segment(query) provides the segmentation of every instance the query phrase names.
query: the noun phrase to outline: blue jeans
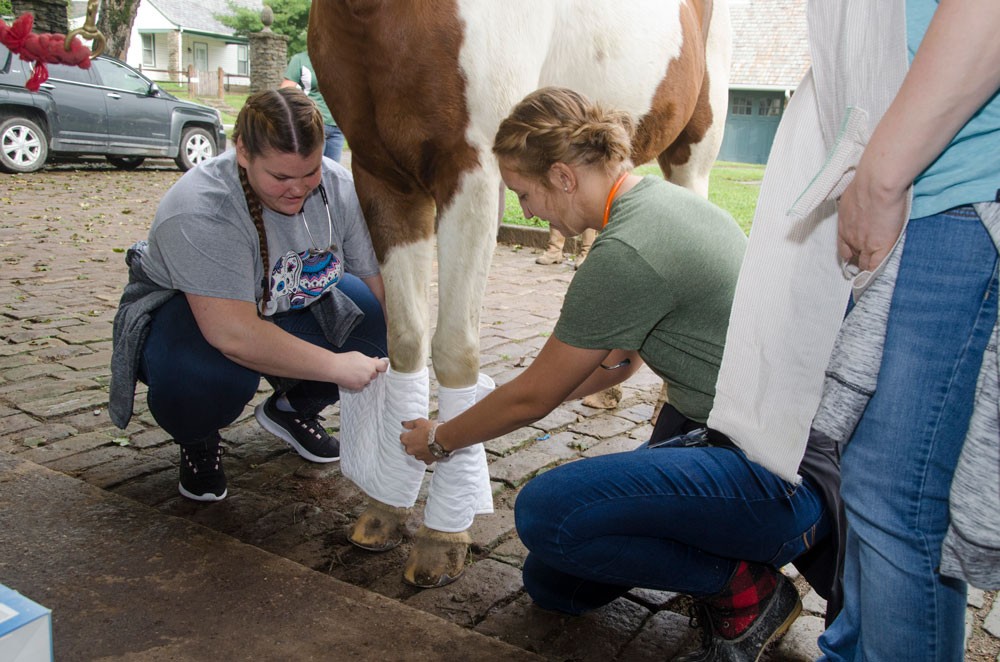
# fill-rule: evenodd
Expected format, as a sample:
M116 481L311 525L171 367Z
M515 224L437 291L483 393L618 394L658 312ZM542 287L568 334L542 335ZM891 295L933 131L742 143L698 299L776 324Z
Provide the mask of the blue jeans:
M948 522L948 496L953 473L968 428L982 356L997 317L997 256L993 241L970 206L910 221L889 317L885 345L876 391L842 456L842 491L848 523L844 578L845 608L819 641L827 660L897 661L902 660L962 660L966 588L963 582L939 576L937 569Z
M516 528L529 553L523 568L523 582L528 593L540 607L575 614L600 607L635 587L674 591L702 597L718 593L729 582L740 560L783 566L827 535L831 524L821 497L807 478L796 487L748 460L742 452L731 448L670 445L596 457L559 466L529 481L515 501Z
M344 141L344 137L342 132L338 126L334 125L324 125L325 141L323 155L339 163L341 159Z
M234 422L255 394L262 374L230 360L207 342L199 329L184 295L179 293L154 312L149 334L143 346L138 377L148 385L147 402L151 413L158 424L180 444L190 444L208 437ZM323 334L313 314L306 309L293 311L275 316L275 321L282 329L303 340L337 353L356 351L372 356L386 356L386 326L380 304L365 283L346 272L338 285L364 312L364 318L341 347L332 346ZM288 400L297 410L311 415L340 400L338 385L329 382L299 381L287 391ZM289 382L265 376L273 384Z

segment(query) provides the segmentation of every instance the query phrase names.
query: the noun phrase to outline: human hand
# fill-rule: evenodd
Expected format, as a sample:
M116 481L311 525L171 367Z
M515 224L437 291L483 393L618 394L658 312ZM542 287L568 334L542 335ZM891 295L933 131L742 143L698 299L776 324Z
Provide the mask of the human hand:
M427 419L416 419L402 422L403 432L399 437L406 453L430 466L436 459L430 451L428 445L430 430L435 424Z
M345 388L352 390L359 390L363 388L376 378L378 374L386 371L390 365L386 358L373 358L358 352L347 352L340 354L336 354L337 362L337 373L332 381Z
M876 185L874 176L870 175L861 163L858 168L854 179L845 190L839 201L838 214L838 254L846 262L855 264L863 271L873 271L888 255L900 234L905 223L907 214L907 190L893 191L883 189Z

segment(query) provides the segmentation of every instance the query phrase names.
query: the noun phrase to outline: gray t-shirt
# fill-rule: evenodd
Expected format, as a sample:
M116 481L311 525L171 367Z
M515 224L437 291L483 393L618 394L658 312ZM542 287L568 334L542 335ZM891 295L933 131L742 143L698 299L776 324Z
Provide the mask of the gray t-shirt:
M570 283L554 334L561 341L578 348L636 350L648 366L668 384L668 401L689 419L705 422L712 405L737 278L747 239L731 215L688 190L654 177L647 177L613 203L609 225L599 234L586 260Z
M257 234L239 181L235 150L230 150L186 173L165 195L159 205L149 236L149 251L142 264L149 278L162 287L197 295L258 303L263 295L263 275ZM269 285L272 291L265 315L306 307L341 280L344 271L363 279L380 273L350 174L343 167L324 157L321 178L329 203L329 216L319 187L307 198L301 213L290 216L264 208L263 216L269 251Z

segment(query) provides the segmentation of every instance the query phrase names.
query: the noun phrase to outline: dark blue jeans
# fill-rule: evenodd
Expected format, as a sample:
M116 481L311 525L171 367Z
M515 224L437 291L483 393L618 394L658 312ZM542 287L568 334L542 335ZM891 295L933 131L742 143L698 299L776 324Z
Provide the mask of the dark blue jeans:
M523 567L524 586L535 602L543 608L576 614L602 606L635 587L674 591L702 598L719 592L728 582L741 559L780 567L794 559L829 533L830 520L820 495L807 478L796 487L748 460L740 450L720 447L670 445L602 456L562 465L531 480L523 489L514 506L517 531L530 552Z
M155 312L149 334L143 347L139 378L148 385L147 401L150 411L157 423L180 444L192 443L205 438L235 421L256 392L262 374L232 362L207 342L199 329L184 295L179 293ZM364 318L341 347L335 347L327 341L312 313L307 310L290 311L275 317L275 323L296 337L334 352L356 351L375 357L387 356L385 319L378 301L362 280L345 273L338 286L364 311ZM312 414L339 400L339 388L334 382L298 381L285 392L291 404L299 411ZM264 375L273 385L289 383L287 379L277 380Z

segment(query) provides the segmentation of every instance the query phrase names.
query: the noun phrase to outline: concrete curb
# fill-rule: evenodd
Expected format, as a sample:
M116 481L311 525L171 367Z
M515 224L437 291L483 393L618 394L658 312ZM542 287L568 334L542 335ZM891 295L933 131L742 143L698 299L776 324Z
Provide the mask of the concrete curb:
M500 662L543 659L527 651L378 594L353 586L203 526L161 513L149 507L24 460L0 452L0 481L3 485L0 513L0 570L5 584L53 610L53 646L58 660L165 660L251 659L268 660L434 660L457 659Z
M510 224L500 224L497 237L499 243L511 245L518 245L528 248L537 248L544 249L548 242L548 229L528 226L522 226ZM580 246L580 241L579 237L566 238L564 252L571 254L578 253Z

